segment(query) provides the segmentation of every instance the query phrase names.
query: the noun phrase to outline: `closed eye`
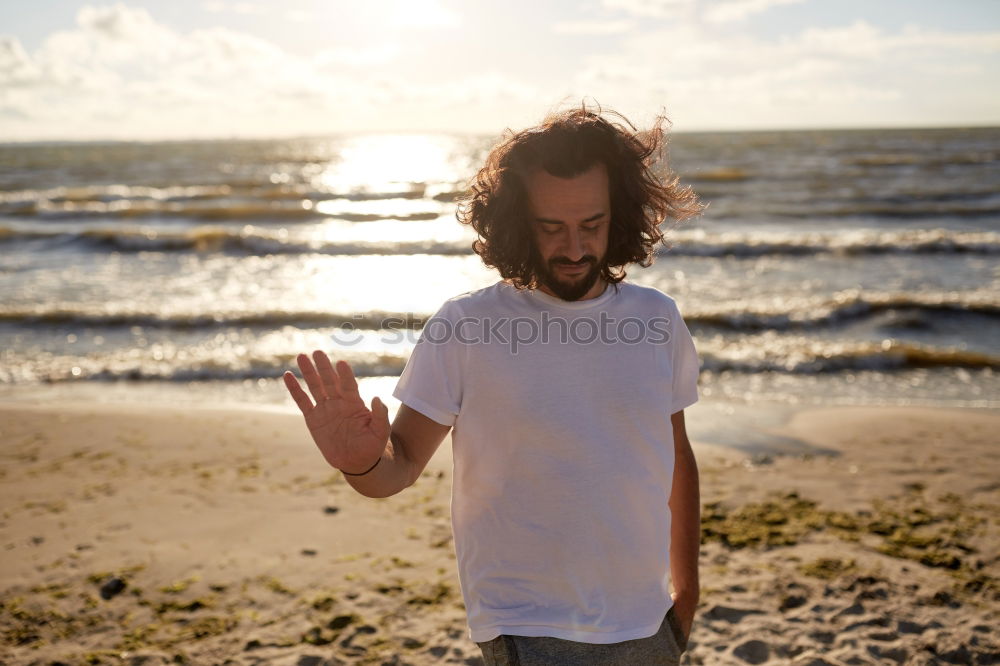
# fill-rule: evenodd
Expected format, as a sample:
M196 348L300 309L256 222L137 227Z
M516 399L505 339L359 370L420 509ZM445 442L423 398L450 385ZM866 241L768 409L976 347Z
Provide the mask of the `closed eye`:
M580 229L582 231L591 233L600 230L606 222L605 218L607 214L601 213L582 221L588 224L581 224ZM542 231L547 234L554 234L559 232L564 228L564 223L558 220L538 219L537 221L540 226Z

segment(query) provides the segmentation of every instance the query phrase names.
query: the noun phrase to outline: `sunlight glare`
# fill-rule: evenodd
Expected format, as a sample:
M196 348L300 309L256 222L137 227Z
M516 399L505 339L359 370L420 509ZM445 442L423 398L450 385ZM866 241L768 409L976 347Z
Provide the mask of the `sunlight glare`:
M454 138L446 136L397 134L393 135L371 135L348 138L339 152L339 160L334 160L318 178L318 185L333 191L355 191L378 192L411 191L431 183L458 182L468 175L456 172L453 156L458 147Z
M299 285L303 290L298 296L305 303L322 303L325 310L340 313L366 313L375 310L399 313L411 312L423 315L435 312L445 300L455 295L456 284L468 285L470 289L478 289L497 282L496 274L484 266L477 255L445 257L430 255L416 255L387 257L376 255L331 258L318 255L310 258L305 258Z

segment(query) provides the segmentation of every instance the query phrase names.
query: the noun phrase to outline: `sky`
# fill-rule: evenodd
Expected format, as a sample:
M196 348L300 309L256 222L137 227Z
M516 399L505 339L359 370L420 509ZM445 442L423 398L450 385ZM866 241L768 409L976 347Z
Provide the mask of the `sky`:
M641 127L663 112L677 131L1000 125L1000 0L634 0L504 0L282 0L135 0L110 4L55 0L0 3L0 141L275 137L374 132L455 132L493 135L537 123L548 112L589 101L623 113Z

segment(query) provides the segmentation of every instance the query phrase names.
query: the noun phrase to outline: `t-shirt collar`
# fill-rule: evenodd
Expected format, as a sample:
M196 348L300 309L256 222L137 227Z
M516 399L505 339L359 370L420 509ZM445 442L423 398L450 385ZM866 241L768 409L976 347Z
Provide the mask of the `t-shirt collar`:
M541 305L552 307L557 307L566 309L583 310L605 305L614 297L618 290L615 285L607 284L602 294L595 298L576 301L567 301L548 294L538 289L529 289L528 292L532 298Z

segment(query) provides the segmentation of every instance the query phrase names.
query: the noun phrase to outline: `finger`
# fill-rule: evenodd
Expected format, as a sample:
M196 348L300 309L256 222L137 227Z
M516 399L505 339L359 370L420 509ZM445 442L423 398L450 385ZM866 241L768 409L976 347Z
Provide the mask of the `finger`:
M314 399L317 403L327 398L327 395L317 372L315 368L307 355L303 353L297 356L297 361L302 374L312 394Z
M335 370L328 356L322 350L317 350L313 352L313 358L321 381L328 397L333 398L341 398L339 388L339 379Z
M354 374L349 364L345 361L338 361L337 366L337 371L340 381L341 396L346 397L355 397L360 398L358 389L358 385Z
M312 402L300 385L294 374L290 371L286 371L283 376L285 385L300 410L304 415L313 408Z

